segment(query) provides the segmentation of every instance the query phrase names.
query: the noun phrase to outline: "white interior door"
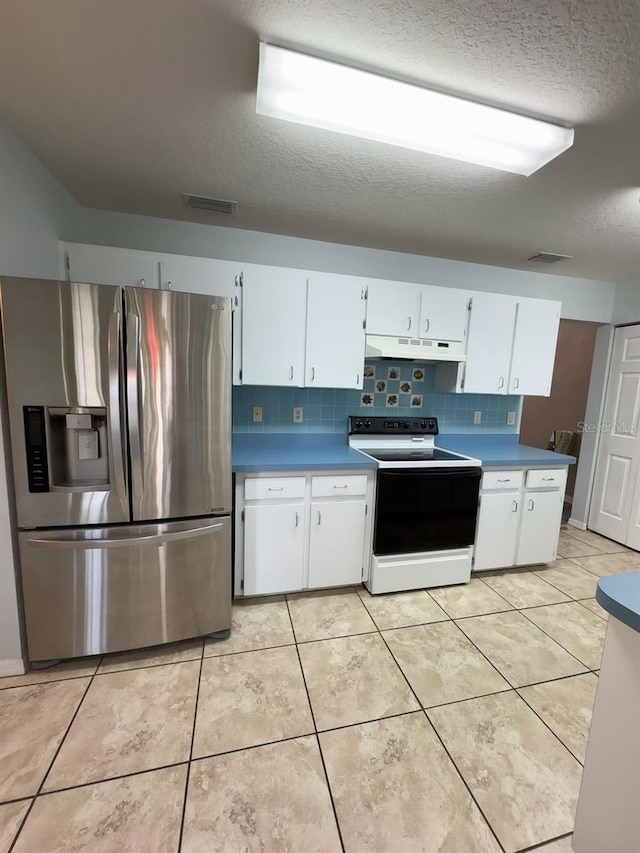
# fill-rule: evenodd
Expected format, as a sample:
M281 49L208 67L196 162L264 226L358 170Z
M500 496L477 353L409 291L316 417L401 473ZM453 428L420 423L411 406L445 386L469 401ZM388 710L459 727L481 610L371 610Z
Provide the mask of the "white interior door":
M640 325L618 328L615 333L611 364L607 387L589 519L589 528L619 542L631 544L631 538L635 543L632 547L640 548L639 503L636 486L640 451L640 443L638 439L638 417L640 413Z

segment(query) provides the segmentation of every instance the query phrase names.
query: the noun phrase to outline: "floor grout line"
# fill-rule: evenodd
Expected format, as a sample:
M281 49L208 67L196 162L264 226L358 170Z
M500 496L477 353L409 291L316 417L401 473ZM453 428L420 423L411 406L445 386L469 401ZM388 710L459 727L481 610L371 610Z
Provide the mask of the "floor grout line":
M191 771L191 764L193 760L193 752L198 711L198 707L203 667L204 663L204 650L205 642L203 638L202 652L199 669L194 708L190 748L186 774L180 828L178 839L178 853L180 853L182 847L188 795Z
M8 853L12 853L17 842L40 794L50 772L65 742L71 728L81 708L95 678L98 668L102 661L103 656L101 655L96 667L96 669L91 677L81 698L50 763L42 779L27 811L24 816L9 848Z
M391 656L396 664L418 704L428 723L434 731L444 750L467 790L472 800L475 804L486 823L491 833L494 837L500 849L506 853L505 849L499 840L497 835L494 829L470 788L460 770L445 745L437 730L429 718L425 709L417 694L386 641L382 633L383 632L379 632L381 637Z
M342 852L345 853L345 847L341 828L333 793L331 786L316 722L315 715L309 692L303 665L301 659L297 642L295 647L304 686L315 732L315 738L321 761L335 821ZM285 599L288 614L292 629L295 637L295 629L289 605L289 600Z

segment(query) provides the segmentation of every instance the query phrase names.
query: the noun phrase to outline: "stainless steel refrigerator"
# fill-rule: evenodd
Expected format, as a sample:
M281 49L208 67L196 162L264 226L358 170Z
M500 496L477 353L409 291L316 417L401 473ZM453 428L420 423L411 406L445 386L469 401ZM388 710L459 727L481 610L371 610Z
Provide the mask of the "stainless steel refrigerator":
M33 662L136 648L229 630L231 603L231 299L147 289L37 280L1 278L0 290L4 355L28 656Z

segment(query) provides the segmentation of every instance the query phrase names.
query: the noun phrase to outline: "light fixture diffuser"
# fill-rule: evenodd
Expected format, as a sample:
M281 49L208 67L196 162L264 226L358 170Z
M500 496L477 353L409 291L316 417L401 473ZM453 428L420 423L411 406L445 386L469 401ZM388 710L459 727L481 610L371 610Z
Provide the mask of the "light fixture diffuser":
M527 176L534 172L573 145L574 130L463 99L261 42L256 113L293 122L395 145Z

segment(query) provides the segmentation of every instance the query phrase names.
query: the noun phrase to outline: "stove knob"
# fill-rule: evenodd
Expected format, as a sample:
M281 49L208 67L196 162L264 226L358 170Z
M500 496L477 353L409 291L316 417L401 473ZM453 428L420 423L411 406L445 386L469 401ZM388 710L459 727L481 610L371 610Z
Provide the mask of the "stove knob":
M436 427L436 423L435 420L431 419L429 419L428 424L429 429L433 429Z
M420 424L418 423L420 422L414 421L412 425L414 429L415 429L419 428Z
M355 424L355 429L357 430L362 428L363 426L363 422L361 421L356 421Z
M427 421L423 421L420 423L420 427L423 429L427 428L428 424Z
M371 427L371 421L366 421L364 424L364 425L367 429Z

